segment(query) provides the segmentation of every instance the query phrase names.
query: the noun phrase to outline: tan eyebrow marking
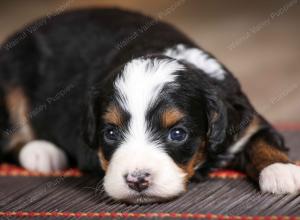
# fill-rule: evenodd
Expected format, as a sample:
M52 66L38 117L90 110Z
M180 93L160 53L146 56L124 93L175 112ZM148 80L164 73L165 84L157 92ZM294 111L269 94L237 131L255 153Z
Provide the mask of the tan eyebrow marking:
M119 109L114 105L110 105L107 110L103 117L103 119L104 119L106 123L110 123L116 125L121 126L123 119L122 120L122 115Z
M165 111L162 116L162 124L164 128L170 127L175 124L184 117L184 114L182 112L175 108L170 108Z

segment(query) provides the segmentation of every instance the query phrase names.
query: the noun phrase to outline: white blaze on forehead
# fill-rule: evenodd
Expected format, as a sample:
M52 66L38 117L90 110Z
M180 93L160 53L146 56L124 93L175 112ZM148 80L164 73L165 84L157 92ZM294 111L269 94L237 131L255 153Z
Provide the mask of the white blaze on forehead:
M185 68L175 60L145 59L141 58L133 60L126 65L120 77L116 80L114 85L120 96L119 101L122 107L130 114L129 129L125 136L123 141L114 153L110 161L104 180L104 189L110 196L116 199L123 199L135 202L132 196L138 196L138 193L130 189L126 184L124 178L125 174L139 170L145 170L150 173L152 180L150 187L143 193L148 196L148 200L145 196L138 202L145 202L150 201L149 198L168 198L176 196L185 190L185 178L186 174L181 170L167 153L161 148L159 143L154 142L149 139L150 134L147 130L146 114L149 109L158 99L165 85L173 82L176 87L176 71Z
M145 119L147 111L159 97L160 94L164 86L169 83L174 83L176 78L176 71L184 69L184 67L176 61L172 60L144 59L140 58L133 60L126 65L122 74L115 82L115 87L121 97L120 103L124 109L128 111L131 116L130 125L130 134L136 138L140 138L147 133L146 130L146 123Z
M208 75L213 78L215 78L219 80L223 80L225 77L226 72L220 63L215 59L211 57L205 52L204 51L199 49L200 48L188 48L183 45L184 44L180 44L172 48L167 49L164 53L164 55L180 60L184 60L185 62L193 64L193 65L202 70Z

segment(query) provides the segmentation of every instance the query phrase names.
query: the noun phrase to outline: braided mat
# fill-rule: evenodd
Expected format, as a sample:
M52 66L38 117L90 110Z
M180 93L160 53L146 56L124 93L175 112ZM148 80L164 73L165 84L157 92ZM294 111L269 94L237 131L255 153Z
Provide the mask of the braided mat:
M282 220L287 219L300 220L300 195L274 195L261 193L256 185L247 180L244 174L228 170L211 173L206 181L199 183L190 183L188 192L176 200L160 204L138 205L130 205L114 201L107 197L103 191L101 179L85 175L74 169L45 176L38 173L30 172L13 165L4 164L0 166L0 219L8 220L15 219L213 219L252 220L267 219ZM300 125L281 125L280 128L286 139L287 145L290 149L290 157L295 161L300 159Z

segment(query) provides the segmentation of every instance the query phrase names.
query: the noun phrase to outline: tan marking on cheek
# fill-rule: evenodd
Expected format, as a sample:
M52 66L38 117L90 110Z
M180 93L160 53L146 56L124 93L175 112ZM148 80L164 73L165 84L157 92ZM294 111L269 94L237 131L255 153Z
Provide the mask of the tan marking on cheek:
M107 170L109 162L105 159L104 155L102 150L101 149L98 151L98 155L102 169L105 171Z
M122 122L122 115L119 109L114 105L110 105L107 110L103 117L103 118L106 123L115 124L113 125L121 126Z
M184 117L184 114L177 109L175 108L170 108L172 109L168 109L163 113L162 118L162 123L163 127L167 128L170 127L175 124L179 121Z
M32 129L30 125L29 110L29 103L27 98L22 89L23 88L16 87L8 90L5 99L5 103L8 110L10 121L12 123L12 127L9 134L10 136L10 142L7 150L19 151L23 145L30 141L34 139L34 135Z
M195 173L195 167L199 164L204 162L205 158L205 153L204 148L205 144L203 142L199 147L198 151L194 154L190 161L185 165L179 165L180 168L187 174L186 177L185 181L186 183L187 184L189 180Z
M196 166L197 160L197 155L196 153L190 161L189 161L187 165L182 167L182 168L187 175L187 177L186 175L187 180L193 176L195 172L194 167Z

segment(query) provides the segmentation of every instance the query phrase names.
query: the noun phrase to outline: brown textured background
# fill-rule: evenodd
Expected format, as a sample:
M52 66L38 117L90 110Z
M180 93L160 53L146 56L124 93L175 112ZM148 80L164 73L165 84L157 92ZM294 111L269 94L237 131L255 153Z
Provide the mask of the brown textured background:
M164 13L163 19L177 26L194 40L215 55L239 78L244 89L258 110L273 122L300 122L300 103L299 98L300 92L300 0L279 0L265 1L255 0L251 1L237 0L220 1L216 0L153 0L149 1L143 0L65 0L0 0L0 43L4 40L6 36L36 18L72 8L95 6L116 6L140 11L153 16ZM278 14L271 19L272 15ZM236 47L232 48L233 43Z

